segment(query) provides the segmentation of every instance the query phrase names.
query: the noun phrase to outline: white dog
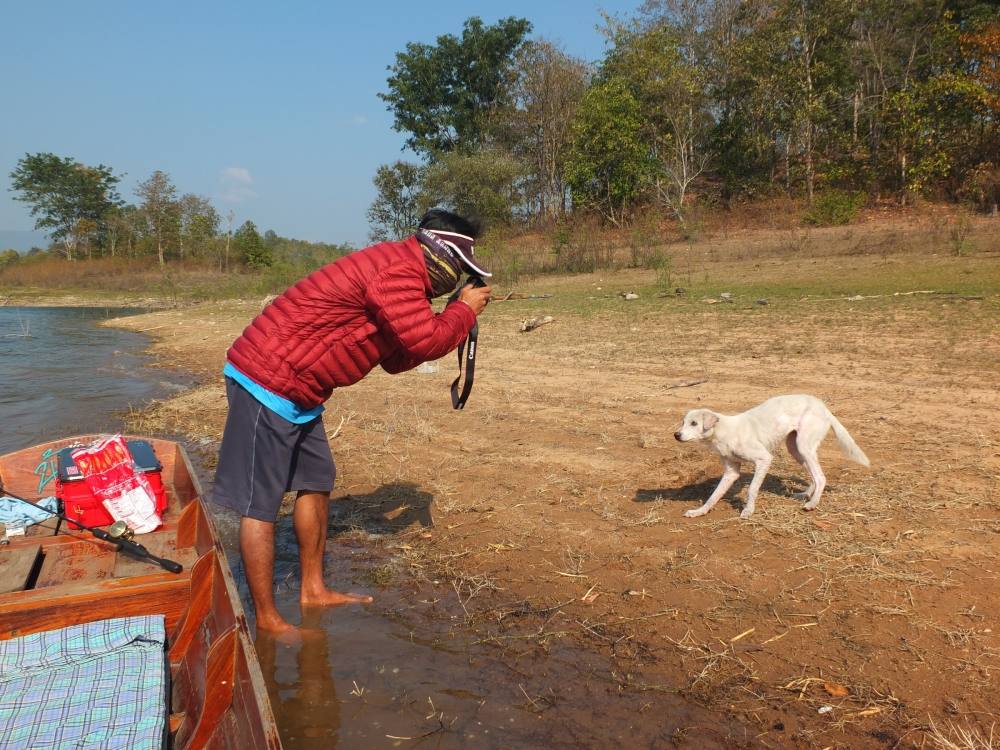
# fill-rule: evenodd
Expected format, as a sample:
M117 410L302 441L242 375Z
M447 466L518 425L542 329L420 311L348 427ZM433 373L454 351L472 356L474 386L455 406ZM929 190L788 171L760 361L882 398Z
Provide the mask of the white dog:
M831 427L842 449L848 458L867 467L869 460L842 425L820 399L808 395L786 395L772 398L745 412L732 416L718 414L706 409L697 409L687 412L681 428L673 434L678 441L707 440L722 457L724 471L718 486L703 505L685 513L685 517L697 517L708 513L739 476L740 462L754 461L754 475L748 489L746 505L741 513L742 518L748 518L754 512L756 497L773 459L772 452L783 439L793 458L808 469L812 482L806 490L795 495L808 500L803 508L810 511L818 505L826 483L817 455L817 449Z

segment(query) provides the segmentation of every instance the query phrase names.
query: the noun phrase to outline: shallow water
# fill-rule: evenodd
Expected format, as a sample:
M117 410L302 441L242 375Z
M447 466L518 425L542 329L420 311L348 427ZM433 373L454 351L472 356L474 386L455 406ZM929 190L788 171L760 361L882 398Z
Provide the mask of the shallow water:
M433 748L437 750L526 750L621 747L673 747L675 736L686 735L692 746L707 750L755 746L742 727L675 694L621 693L611 675L616 666L604 655L583 649L571 640L553 641L538 651L530 635L541 623L526 617L522 627L530 637L506 641L514 650L477 642L465 622L465 614L447 582L419 580L402 569L385 588L373 585L371 573L390 564L392 539L430 527L431 495L412 485L388 485L369 495L340 497L332 503L325 568L327 584L336 590L369 593L376 597L373 605L304 610L299 607L297 549L290 517L280 517L276 531L275 594L279 610L288 621L301 627L302 639L289 643L258 632L255 643L285 750L367 750L371 748ZM369 518L371 538L344 533L343 515L350 514L352 504L371 505L381 498L405 504L411 509L388 524ZM238 520L227 511L215 509L216 520L252 626L252 608L235 543Z
M149 338L137 333L97 325L101 320L144 311L112 308L40 308L0 307L0 454L52 439L88 432L114 432L123 430L123 417L130 409L183 388L191 380L177 370L150 367L151 358L142 354Z

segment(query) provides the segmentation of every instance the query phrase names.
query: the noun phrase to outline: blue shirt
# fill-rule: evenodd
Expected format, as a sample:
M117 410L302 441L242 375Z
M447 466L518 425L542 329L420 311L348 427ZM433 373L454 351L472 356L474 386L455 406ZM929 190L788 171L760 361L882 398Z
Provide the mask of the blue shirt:
M290 422L297 424L302 424L317 418L324 410L324 406L320 405L310 409L304 409L293 402L275 394L254 381L227 361L223 371L224 375L230 377L238 383L263 405L276 414Z

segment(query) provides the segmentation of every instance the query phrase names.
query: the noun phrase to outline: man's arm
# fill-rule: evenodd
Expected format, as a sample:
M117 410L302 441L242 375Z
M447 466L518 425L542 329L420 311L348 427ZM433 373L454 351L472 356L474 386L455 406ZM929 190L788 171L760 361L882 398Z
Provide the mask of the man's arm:
M467 335L476 319L477 309L481 311L489 295L489 287L472 290L471 286L463 289L459 301L447 306L443 312L435 314L426 295L424 280L410 268L405 267L390 270L373 281L367 292L366 304L386 338L395 344L398 350L383 360L382 367L390 372L401 372L427 361L437 359L454 350Z
M424 361L408 354L405 350L399 349L388 356L380 362L380 366L387 372L391 374L398 374L414 368L420 365Z

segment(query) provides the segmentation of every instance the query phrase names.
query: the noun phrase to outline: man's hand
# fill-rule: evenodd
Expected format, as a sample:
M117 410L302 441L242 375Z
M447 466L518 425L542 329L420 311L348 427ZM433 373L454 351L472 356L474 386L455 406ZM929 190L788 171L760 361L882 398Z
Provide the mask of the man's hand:
M490 299L491 293L491 287L487 286L477 287L470 283L466 285L460 290L459 301L468 304L477 316L481 314Z

